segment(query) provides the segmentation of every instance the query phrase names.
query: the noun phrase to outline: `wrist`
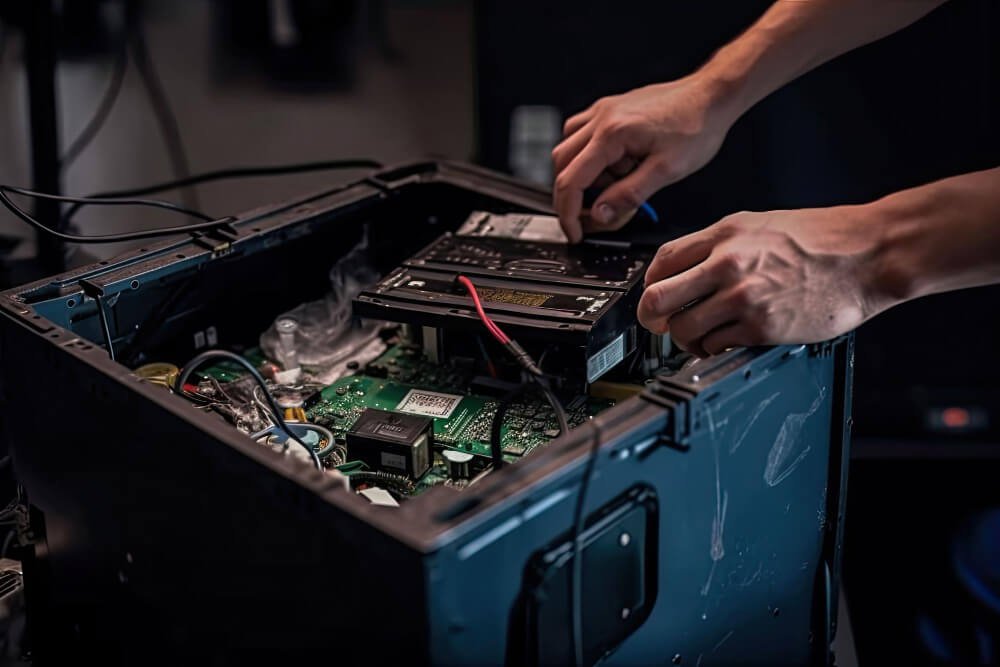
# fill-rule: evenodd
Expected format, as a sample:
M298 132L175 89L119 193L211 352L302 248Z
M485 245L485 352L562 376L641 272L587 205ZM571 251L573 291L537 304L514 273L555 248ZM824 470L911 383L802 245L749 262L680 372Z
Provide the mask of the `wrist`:
M739 72L729 71L722 67L714 65L711 61L688 78L702 97L708 115L713 123L727 131L749 108L744 93L744 81Z
M917 210L913 202L903 201L892 196L861 206L865 227L871 231L872 245L860 273L861 289L869 317L901 303L914 299L926 293L923 288L926 281L926 234L921 220L925 212Z

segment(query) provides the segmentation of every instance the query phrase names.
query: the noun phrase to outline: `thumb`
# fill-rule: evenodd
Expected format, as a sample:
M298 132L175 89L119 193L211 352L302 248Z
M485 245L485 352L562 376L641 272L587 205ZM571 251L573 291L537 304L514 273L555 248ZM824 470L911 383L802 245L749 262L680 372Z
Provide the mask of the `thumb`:
M599 225L609 228L619 227L633 215L660 186L659 166L654 160L647 158L633 171L604 190L594 203L590 210L590 219Z

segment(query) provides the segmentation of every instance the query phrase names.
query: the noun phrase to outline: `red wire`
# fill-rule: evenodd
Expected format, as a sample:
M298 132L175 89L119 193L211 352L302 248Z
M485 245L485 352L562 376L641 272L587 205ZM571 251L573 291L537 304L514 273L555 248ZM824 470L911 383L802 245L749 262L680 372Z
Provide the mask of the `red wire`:
M487 329L501 344L506 345L510 343L510 339L486 313L483 306L477 290L471 280L464 276L459 275L457 279L465 288L469 294L480 318Z

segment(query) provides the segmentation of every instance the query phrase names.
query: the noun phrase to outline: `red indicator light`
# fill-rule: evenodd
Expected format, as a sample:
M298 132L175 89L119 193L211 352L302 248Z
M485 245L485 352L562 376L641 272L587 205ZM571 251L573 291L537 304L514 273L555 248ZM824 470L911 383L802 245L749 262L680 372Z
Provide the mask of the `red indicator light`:
M941 415L941 421L944 426L954 429L966 428L970 425L971 419L970 413L967 409L959 407L950 407L942 410Z

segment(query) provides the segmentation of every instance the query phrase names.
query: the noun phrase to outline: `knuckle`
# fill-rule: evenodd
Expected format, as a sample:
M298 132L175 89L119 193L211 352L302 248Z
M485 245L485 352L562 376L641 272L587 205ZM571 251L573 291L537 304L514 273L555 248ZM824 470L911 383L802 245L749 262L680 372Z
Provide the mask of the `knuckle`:
M573 189L574 185L572 177L564 172L559 174L555 180L554 184L554 188L557 193L564 194L568 193Z
M638 189L636 185L623 185L619 190L616 197L624 204L633 209L639 208L643 204L645 200L641 193Z
M750 289L745 285L738 285L732 292L730 299L732 307L737 310L744 311L754 306L753 294Z
M741 270L742 262L739 254L733 251L724 251L718 257L715 263L717 268L725 278L732 280L740 274Z
M641 300L641 304L645 305L646 312L653 314L658 314L662 310L663 304L663 294L659 284L655 284L646 289Z
M626 120L613 116L604 120L599 130L599 134L602 138L614 140L620 139L626 135L629 129L629 124Z
M673 180L681 175L675 163L665 156L659 156L653 159L651 166L652 173L658 178L666 180Z
M719 232L728 237L737 231L741 224L743 213L735 213L726 216L719 221L713 226L716 232Z
M693 342L695 338L694 328L688 320L684 318L674 317L669 319L670 328L672 339L676 342L680 342L685 344L689 344Z

